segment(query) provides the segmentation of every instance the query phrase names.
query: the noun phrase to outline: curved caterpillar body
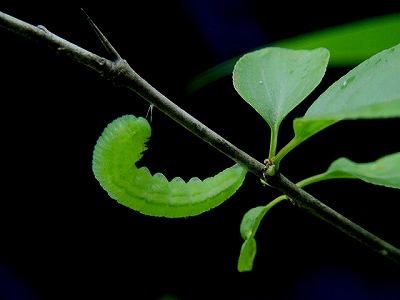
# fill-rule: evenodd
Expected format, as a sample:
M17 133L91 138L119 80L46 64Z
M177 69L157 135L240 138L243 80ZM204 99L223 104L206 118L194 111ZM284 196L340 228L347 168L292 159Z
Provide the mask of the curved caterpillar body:
M140 159L147 148L145 144L151 136L151 129L147 120L141 117L137 118L132 115L126 115L116 119L107 126L94 147L92 167L95 177L111 198L128 207L147 215L169 217L184 217L198 215L219 205L234 194L244 181L247 170L236 164L212 177L201 180L196 177L190 179L187 183L179 177L175 177L169 182L162 173L157 173L152 176L146 167L138 168L134 165Z

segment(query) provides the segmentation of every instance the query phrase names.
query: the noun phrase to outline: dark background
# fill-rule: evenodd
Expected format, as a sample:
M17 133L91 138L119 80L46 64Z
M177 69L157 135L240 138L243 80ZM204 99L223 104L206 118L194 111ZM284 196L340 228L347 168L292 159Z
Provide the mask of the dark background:
M258 250L253 272L239 273L236 267L242 240L238 231L242 216L250 208L267 203L279 195L274 190L261 186L257 178L249 174L239 192L218 208L199 216L185 219L169 219L148 217L122 206L107 196L93 176L91 162L93 147L105 126L114 119L125 114L145 116L149 106L147 102L127 90L117 88L94 72L55 54L45 47L0 28L0 47L1 67L0 80L1 110L2 194L0 205L0 299L150 299L170 295L180 299L279 299L283 300L314 299L400 299L400 268L331 226L297 209L288 202L275 206L263 220L256 236ZM326 27L400 11L400 7L392 1L380 1L372 5L361 5L347 1L315 2L191 0L123 2L74 2L4 1L0 5L1 11L34 25L42 24L53 33L99 55L106 55L80 10L82 6L119 52L139 74L177 104L240 148L261 161L268 155L269 128L259 115L235 93L230 76L221 79L194 93L188 92L186 86L194 76L219 63L269 42ZM384 120L341 122L325 130L304 143L284 160L282 171L289 179L296 181L324 171L334 159L344 156L359 162L370 161L399 150L398 131L400 124L397 120ZM185 179L211 176L232 164L230 160L155 109L153 113L153 135L142 161L152 172L159 171L169 178L180 176ZM399 247L399 191L371 185L362 182L341 180L320 183L306 190L336 210L378 236ZM349 70L329 68L321 84L304 103L294 110L282 124L279 145L283 146L293 136L291 118L302 115L315 96Z

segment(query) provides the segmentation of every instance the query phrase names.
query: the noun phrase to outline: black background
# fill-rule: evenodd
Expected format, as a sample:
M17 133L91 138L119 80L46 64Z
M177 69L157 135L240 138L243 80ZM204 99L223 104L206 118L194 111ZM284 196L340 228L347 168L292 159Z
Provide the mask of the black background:
M2 189L0 204L0 299L157 299L167 295L183 299L400 299L400 268L326 223L293 207L289 202L274 207L263 220L257 234L258 250L253 272L239 273L236 267L242 240L238 231L242 216L250 208L267 203L280 194L260 185L256 177L249 175L239 192L218 208L199 216L185 219L169 219L148 217L124 207L108 197L93 176L91 162L93 147L105 126L114 119L127 113L145 117L149 104L131 92L118 88L91 70L52 52L48 48L0 28L1 153ZM194 93L188 92L185 88L193 76L227 59L273 41L330 26L400 11L393 1L381 1L372 6L352 4L347 1L324 2L236 1L151 1L130 3L116 0L111 2L41 2L1 1L0 10L33 25L43 25L52 32L94 53L107 56L79 8L83 7L119 52L137 72L161 92L208 126L261 162L268 154L269 128L259 115L235 93L229 75ZM334 159L344 156L359 162L370 161L399 150L398 131L400 122L396 119L338 123L306 141L284 160L281 171L293 182L324 171ZM142 161L150 170L162 172L169 178L180 176L184 178L210 176L233 164L230 160L155 109L153 113L152 138ZM399 192L357 181L322 182L307 189L311 194L376 235L399 247ZM321 84L306 101L292 112L282 124L278 146L283 146L293 136L291 118L302 115L314 98L349 69L329 69Z

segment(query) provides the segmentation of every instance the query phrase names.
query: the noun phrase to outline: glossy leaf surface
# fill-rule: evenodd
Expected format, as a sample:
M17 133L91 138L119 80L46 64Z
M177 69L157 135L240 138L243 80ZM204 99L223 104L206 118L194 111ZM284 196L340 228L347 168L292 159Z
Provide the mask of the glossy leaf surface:
M310 107L302 118L298 118L294 120L295 138L299 143L321 130L338 121L348 119L368 119L381 118L400 117L400 43L394 47L383 51L377 54L360 64L329 87Z
M325 73L329 57L329 50L322 48L311 50L293 50L275 47L271 47L255 51L245 55L236 63L233 73L233 79L234 87L244 100L250 104L267 122L273 131L277 131L278 127L285 116L311 93L320 82Z

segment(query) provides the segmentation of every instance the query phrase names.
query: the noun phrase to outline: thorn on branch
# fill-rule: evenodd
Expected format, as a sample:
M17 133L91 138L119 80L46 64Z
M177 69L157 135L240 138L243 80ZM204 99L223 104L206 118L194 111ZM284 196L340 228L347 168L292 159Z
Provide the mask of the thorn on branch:
M105 36L95 24L83 8L81 8L82 11L85 15L87 19L88 23L89 23L99 39L106 50L112 57L110 58L114 61L116 61L121 60L121 56L119 54L111 44Z
M45 32L46 33L48 33L49 32L45 26L41 25L37 25L37 29L38 28Z

